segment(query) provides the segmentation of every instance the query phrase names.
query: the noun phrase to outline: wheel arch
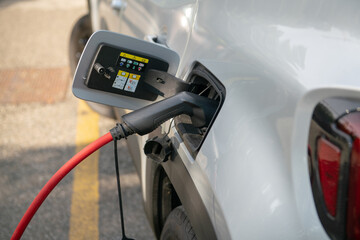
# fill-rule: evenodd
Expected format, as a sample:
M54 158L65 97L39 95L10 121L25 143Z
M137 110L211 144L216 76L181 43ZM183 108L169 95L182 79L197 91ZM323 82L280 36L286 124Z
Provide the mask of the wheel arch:
M150 161L147 168L146 191L145 211L156 236L159 237L167 217L173 209L182 204L187 213L196 235L200 239L217 239L215 228L212 222L204 202L199 193L194 182L182 160L175 149L172 156L172 159L164 163L158 164L148 158L147 161ZM150 134L155 136L160 134L160 129Z

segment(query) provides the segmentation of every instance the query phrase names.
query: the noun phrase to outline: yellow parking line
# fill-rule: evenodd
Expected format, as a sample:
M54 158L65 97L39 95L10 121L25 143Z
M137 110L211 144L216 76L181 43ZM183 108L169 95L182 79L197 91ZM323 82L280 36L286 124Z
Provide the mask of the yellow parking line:
M92 240L97 240L99 237L98 223L99 215L99 205L98 207L99 196L98 165L99 153L97 151L85 160L74 169L73 191L72 195L71 210L70 223L69 240L76 240L83 239ZM99 130L98 126L99 118L98 114L92 111L84 101L80 101L78 107L78 114L76 140L76 151L79 151L88 144L95 140L99 137Z

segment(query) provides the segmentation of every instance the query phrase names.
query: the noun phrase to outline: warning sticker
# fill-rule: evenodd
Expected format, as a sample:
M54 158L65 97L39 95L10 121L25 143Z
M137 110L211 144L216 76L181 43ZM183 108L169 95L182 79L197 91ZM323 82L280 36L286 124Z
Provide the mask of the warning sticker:
M127 83L124 89L125 91L134 92L135 92L137 86L140 78L142 76L140 75L134 74L130 74L129 78L128 79Z
M115 88L123 90L124 87L126 83L127 79L129 75L129 73L124 71L119 70L119 71L113 84L112 87Z

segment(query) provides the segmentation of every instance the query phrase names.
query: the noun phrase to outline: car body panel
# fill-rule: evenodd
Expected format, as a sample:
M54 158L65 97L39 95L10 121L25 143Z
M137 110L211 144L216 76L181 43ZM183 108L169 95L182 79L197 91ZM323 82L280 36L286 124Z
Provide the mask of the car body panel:
M226 89L225 101L196 158L191 157L184 144L178 144L177 151L182 158L207 208L219 239L329 239L321 224L316 211L312 194L308 171L307 154L307 142L311 116L315 106L322 100L329 97L347 97L360 98L360 1L283 1L279 0L265 1L237 1L182 1L183 5L161 9L159 4L154 7L154 1L137 1L148 11L154 10L153 19L148 23L152 26L138 33L129 33L140 38L161 32L161 27L167 22L167 45L178 53L181 58L177 76L186 79L195 61L200 62L222 82ZM146 186L145 178L146 160L145 155L141 152L142 185ZM138 137L140 151L146 139ZM174 127L170 134L174 138L178 138ZM112 31L122 31L116 28Z
M114 10L111 5L112 2L108 0L102 0L98 3L99 7L99 14L94 14L94 18L97 18L100 23L98 30L106 28L110 30L120 32L141 39L147 39L160 36L165 38L167 43L170 48L178 53L180 57L184 54L191 32L192 27L197 9L197 1L193 0L169 1L152 0L150 1L137 0L127 1L120 1L127 6L119 12Z
M187 49L188 55L183 56L182 63L198 60L212 72L225 86L227 90L226 100L218 117L204 143L196 160L206 173L224 214L233 239L291 239L329 239L317 216L312 196L308 174L306 144L311 115L316 104L326 97L335 96L359 97L359 36L358 16L360 9L357 2L334 2L326 14L304 11L317 7L312 4L301 2L303 12L295 6L300 3L267 2L255 1L252 5L241 2L227 2L216 8L208 8L204 1L200 3L193 33ZM236 181L237 188L226 189L221 186L230 186ZM217 12L228 18L212 18ZM247 226L256 226L262 231L257 231ZM348 24L345 30L339 20ZM261 2L263 11L257 7ZM218 39L218 41L209 41L205 39ZM181 75L187 75L184 68Z

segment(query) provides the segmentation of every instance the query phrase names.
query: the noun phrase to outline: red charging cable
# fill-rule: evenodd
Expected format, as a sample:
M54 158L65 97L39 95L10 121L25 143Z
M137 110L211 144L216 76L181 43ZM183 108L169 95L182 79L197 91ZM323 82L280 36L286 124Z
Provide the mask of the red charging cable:
M16 240L20 239L27 226L38 209L49 194L55 187L70 171L87 157L94 152L100 148L113 140L111 133L109 132L87 146L74 156L59 169L46 184L35 198L25 213L14 232L10 240Z

